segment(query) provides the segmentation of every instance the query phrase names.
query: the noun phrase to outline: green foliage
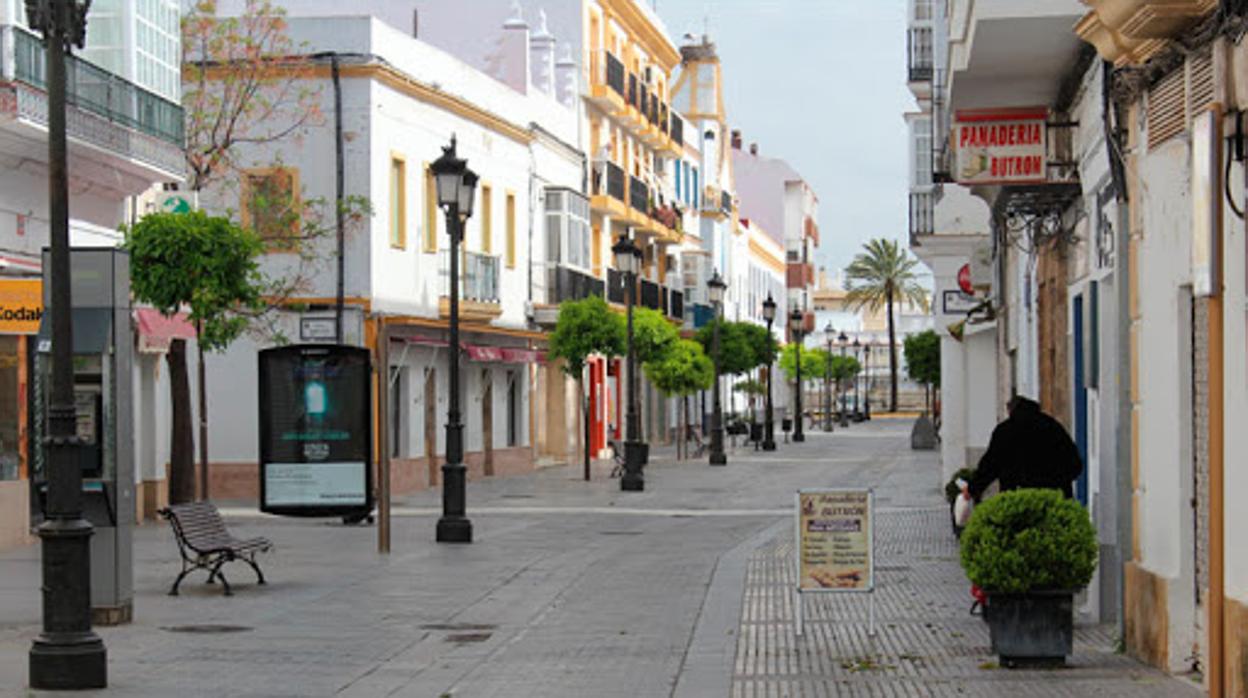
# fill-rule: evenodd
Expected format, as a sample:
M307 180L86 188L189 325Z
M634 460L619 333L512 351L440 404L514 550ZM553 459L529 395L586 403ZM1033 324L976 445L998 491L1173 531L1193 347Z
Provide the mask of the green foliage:
M700 344L691 340L679 339L668 348L661 360L643 364L644 372L657 389L669 397L677 397L708 389L714 384L714 368L710 359L705 355Z
M839 384L844 384L850 381L861 372L862 367L859 361L855 358L851 356L843 356L834 354L831 359L831 378Z
M906 337L904 341L904 353L910 378L921 384L939 386L940 382L940 340L935 331L931 330L926 331Z
M678 328L667 320L661 312L653 309L634 306L633 313L634 347L638 362L645 363L661 361L669 349L676 344L680 337Z
M185 307L199 330L198 341L205 351L222 351L247 328L252 317L263 309L265 285L258 268L258 259L265 249L259 236L232 223L228 218L209 216L200 210L187 213L155 213L145 216L132 226L122 229L126 236L124 247L131 255L131 284L135 297L169 316Z
M895 301L906 300L926 311L928 307L927 290L918 283L914 269L918 263L896 240L877 238L864 244L865 251L857 255L846 270L847 300L855 310L864 306L873 311Z
M826 372L827 360L825 350L803 347L801 354L801 370L803 382L807 381L822 380ZM796 352L797 344L791 343L786 345L781 349L778 366L780 370L789 382L796 379Z
M566 301L561 304L555 328L549 338L549 355L566 361L563 369L567 375L580 379L586 358L595 353L611 356L623 355L625 351L626 331L623 317L611 311L604 299L599 296L591 296L577 301Z
M961 539L961 562L971 582L988 592L1015 593L1043 590L1076 590L1088 585L1097 563L1097 543L1094 529L1087 511L1077 502L1052 489L1022 489L1003 493L984 502L975 509Z
M713 320L697 331L694 339L701 344L706 354L714 360L713 331L717 323L720 327L720 369L722 374L731 375L741 374L767 362L769 347L774 347L774 338L768 343L768 337L765 329L751 323Z
M946 485L944 490L947 501L952 505L961 491L957 484L957 480L961 479L969 483L977 471L972 468L962 468L956 472Z
M760 396L766 394L766 386L764 382L752 379L744 379L733 385L733 390L751 396Z

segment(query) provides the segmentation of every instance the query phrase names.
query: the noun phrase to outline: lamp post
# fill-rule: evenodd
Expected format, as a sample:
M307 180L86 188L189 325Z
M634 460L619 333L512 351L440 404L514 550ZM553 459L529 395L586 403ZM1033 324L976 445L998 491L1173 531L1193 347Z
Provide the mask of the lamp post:
M466 469L463 463L463 427L460 409L460 388L459 359L460 355L458 303L459 299L459 249L466 221L472 214L477 175L467 168L466 160L456 157L456 137L452 136L450 146L443 148L443 154L429 167L435 177L438 203L445 213L450 241L449 258L449 376L449 398L446 431L446 458L442 466L443 482L442 492L443 512L436 526L436 542L470 543L472 539L472 525L466 514L466 498L465 491Z
M796 385L794 430L792 440L796 442L804 442L802 399L802 377L801 373L802 335L804 320L804 313L800 310L795 308L789 315L789 324L795 350L795 369Z
M859 384L862 378L857 371L854 376L854 386L853 403L854 407L855 421L862 421L859 406ZM858 361L861 349L861 344L858 338L855 337L852 344L853 348L853 357Z
M871 381L872 376L870 371L871 353L871 347L870 336L864 347L864 420L870 421L871 417L870 411Z
M777 448L774 439L774 429L772 395L772 384L773 362L769 362L767 368L767 375L764 434L762 445L763 451L773 451ZM762 303L763 316L766 321L769 341L772 337L772 326L776 311L776 304L769 292L768 298Z
M640 420L637 403L636 380L636 366L633 323L637 278L641 262L641 250L626 236L622 236L612 248L617 268L624 274L627 325L626 344L627 395L624 473L621 478L621 491L644 491L644 478L642 472L642 449L640 441Z
M69 242L69 208L66 121L66 53L84 45L89 0L25 0L29 26L44 36L48 102L49 208L51 253L52 374L47 439L48 485L44 522L38 528L42 549L42 629L29 650L29 681L32 689L101 689L107 686L107 654L102 639L92 631L90 577L90 540L94 527L82 517L82 473L79 464L73 377L73 355Z
M712 421L711 446L709 460L709 465L726 465L727 460L723 449L724 433L723 418L720 393L721 387L720 325L722 321L722 305L727 284L722 279L716 270L707 284L709 298L714 308L714 323L712 335L713 355L715 374Z
M824 328L826 343L824 392L825 396L824 427L824 431L829 432L833 431L832 420L832 393L831 389L832 373L832 345L836 331L830 321Z
M844 360L846 356L846 352L849 342L848 336L842 331L837 338L841 347L841 356ZM840 417L840 425L844 427L848 426L848 417L843 403L839 411ZM838 393L840 387L838 383Z

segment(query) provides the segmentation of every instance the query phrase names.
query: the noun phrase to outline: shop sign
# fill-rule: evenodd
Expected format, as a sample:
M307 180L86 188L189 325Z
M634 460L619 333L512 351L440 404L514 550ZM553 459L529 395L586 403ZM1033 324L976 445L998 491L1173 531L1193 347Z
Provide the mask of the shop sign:
M38 279L0 279L0 334L37 334L43 313L42 281Z
M802 594L816 592L866 593L870 595L869 615L870 633L874 636L874 607L875 571L873 490L868 489L804 489L797 492L795 556L796 560L798 635L802 634Z
M981 300L972 295L958 289L947 289L942 292L942 310L943 314L959 315L968 313L980 305Z
M1048 115L1044 109L1006 109L1002 110L979 110L958 112L954 132L954 142L956 155L954 176L958 183L966 185L1040 183L1047 181L1046 119Z

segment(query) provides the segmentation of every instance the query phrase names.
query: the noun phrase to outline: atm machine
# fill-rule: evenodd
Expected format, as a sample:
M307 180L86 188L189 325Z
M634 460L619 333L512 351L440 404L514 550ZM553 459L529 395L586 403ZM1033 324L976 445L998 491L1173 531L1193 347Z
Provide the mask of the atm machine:
M73 248L70 254L73 325L74 389L78 436L81 444L78 455L83 477L82 502L84 516L95 528L90 544L92 613L95 625L116 625L132 620L133 598L132 529L135 519L133 417L132 338L128 254L112 248ZM41 519L47 486L47 455L41 445L47 430L48 401L51 393L51 308L50 250L44 249L44 312L37 339L32 430L34 516Z

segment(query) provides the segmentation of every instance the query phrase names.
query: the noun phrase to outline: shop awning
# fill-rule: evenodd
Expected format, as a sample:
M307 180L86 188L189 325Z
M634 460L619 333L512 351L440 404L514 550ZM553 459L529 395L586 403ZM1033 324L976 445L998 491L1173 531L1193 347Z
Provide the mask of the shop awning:
M533 363L539 361L539 355L537 351L528 349L464 344L464 349L469 359L473 361L500 363Z
M139 339L138 348L141 353L166 353L173 339L194 339L196 335L194 327L189 321L185 313L179 313L167 317L154 308L136 308L133 313Z

